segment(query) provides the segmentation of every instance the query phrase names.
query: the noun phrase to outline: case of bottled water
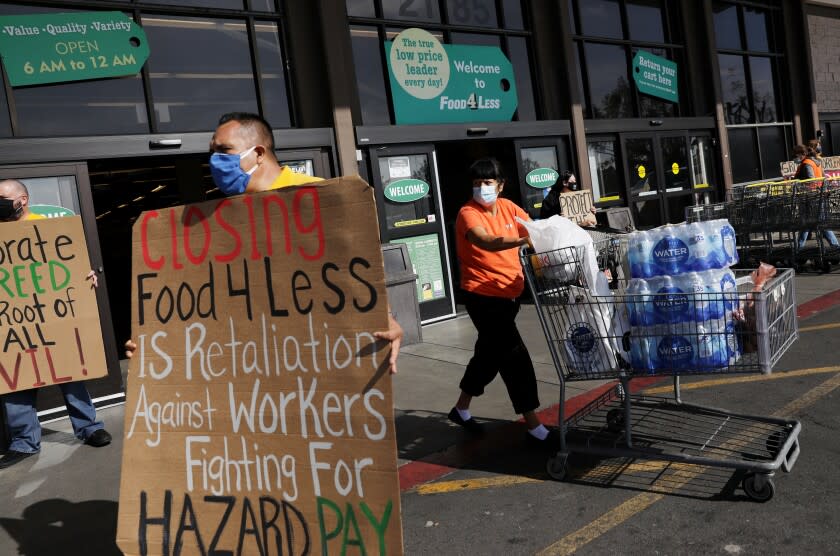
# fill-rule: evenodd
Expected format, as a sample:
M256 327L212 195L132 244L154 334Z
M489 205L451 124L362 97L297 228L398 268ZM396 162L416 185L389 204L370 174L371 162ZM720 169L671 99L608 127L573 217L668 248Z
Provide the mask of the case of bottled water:
M660 233L653 246L652 255L652 263L660 275L675 275L680 274L688 270L689 250L687 243L687 234L682 226L665 225L661 228Z
M630 236L629 254L632 280L628 283L626 292L631 333L631 363L636 372L648 373L663 369L682 371L722 368L740 359L740 341L732 313L739 306L735 277L728 267L738 261L734 230L726 219L705 222L664 226L653 230L636 232Z

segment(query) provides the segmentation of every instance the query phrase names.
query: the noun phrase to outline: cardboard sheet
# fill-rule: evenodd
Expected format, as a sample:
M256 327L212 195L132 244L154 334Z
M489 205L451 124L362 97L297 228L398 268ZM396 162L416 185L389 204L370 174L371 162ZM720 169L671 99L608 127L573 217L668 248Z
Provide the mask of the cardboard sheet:
M573 192L561 193L559 197L560 205L561 209L560 214L576 223L580 224L587 215L591 213L591 210L594 206L592 195L591 191L587 190Z
M129 370L117 541L126 554L207 554L213 551L248 554L401 554L402 541L391 379L387 371L388 343L374 340L372 332L387 329L387 302L373 190L356 176L221 200L142 213L133 230L133 336L139 347Z
M0 349L0 394L105 376L107 371L95 292L90 282L85 279L91 268L81 218L81 216L0 223Z

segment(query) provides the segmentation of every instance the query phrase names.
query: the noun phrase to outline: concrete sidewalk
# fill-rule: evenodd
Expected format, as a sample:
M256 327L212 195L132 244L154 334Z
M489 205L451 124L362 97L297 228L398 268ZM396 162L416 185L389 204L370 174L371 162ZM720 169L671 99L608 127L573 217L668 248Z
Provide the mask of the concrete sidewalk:
M45 424L42 453L0 473L0 554L120 554L114 544L121 460L124 405L99 410L99 415L114 436L113 445L98 449L83 445L73 437L68 420ZM399 359L399 374L394 377L399 463L409 465L461 444L464 437L460 428L449 423L446 416L458 396L458 384L465 366L471 356L476 332L469 319L462 317L423 327L423 343L404 347ZM542 407L551 407L559 401L559 382L534 307L524 304L517 322L535 363ZM795 278L797 303L805 311L815 311L840 303L840 270L830 274L802 274ZM498 378L472 406L472 413L493 427L519 418L513 412L503 382ZM567 389L567 397L578 396L601 385L603 381L572 382Z

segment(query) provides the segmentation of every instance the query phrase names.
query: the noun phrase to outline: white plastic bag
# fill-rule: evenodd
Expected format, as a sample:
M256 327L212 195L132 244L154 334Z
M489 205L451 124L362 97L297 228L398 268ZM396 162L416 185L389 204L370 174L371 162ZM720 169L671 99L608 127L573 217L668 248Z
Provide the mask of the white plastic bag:
M629 327L626 311L618 311L612 300L613 295L606 277L598 268L597 253L591 236L576 223L561 216L556 215L547 219L536 221L518 220L528 230L531 242L544 276L566 282L572 282L581 275L584 282L580 287L572 286L569 304L565 309L567 320L563 356L571 372L583 375L595 375L615 369L620 365L615 354L620 354L625 361L629 361L629 353L624 351L622 337Z
M617 367L614 343L611 339L611 320L612 304L605 299L593 298L587 289L571 286L568 304L565 308L565 328L562 332L565 336L561 355L570 373L594 378Z
M575 278L578 269L574 265L575 254L572 250L555 251L572 246L578 253L582 253L582 257L578 256L586 285L592 293L597 295L599 290L604 292L604 296L609 294L608 282L603 274L599 272L597 262L597 253L594 248L591 236L576 223L562 216L555 215L550 218L536 221L526 221L517 217L517 221L527 229L532 245L544 272L548 271L548 277L565 281Z

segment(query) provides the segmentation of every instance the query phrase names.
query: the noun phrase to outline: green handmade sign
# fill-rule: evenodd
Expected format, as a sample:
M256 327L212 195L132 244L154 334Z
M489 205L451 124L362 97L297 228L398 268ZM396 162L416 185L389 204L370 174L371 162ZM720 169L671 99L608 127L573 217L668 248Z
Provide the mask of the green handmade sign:
M417 179L401 179L388 184L384 189L384 194L386 198L394 202L403 203L408 203L418 200L427 196L430 190L429 184L424 181Z
M538 168L528 173L525 178L527 185L536 189L544 189L553 186L556 182L560 174L555 170L551 168Z
M657 56L645 51L638 51L633 60L633 77L639 92L657 97L671 102L678 103L678 81L677 64L667 59Z
M387 59L396 124L459 123L463 122L508 121L512 118L518 103L513 66L498 47L441 44L433 35L422 29L412 28L403 31L391 41L385 41L384 45Z
M11 86L35 85L131 75L138 73L150 54L145 34L141 27L121 12L81 12L11 16L0 16L0 52Z

